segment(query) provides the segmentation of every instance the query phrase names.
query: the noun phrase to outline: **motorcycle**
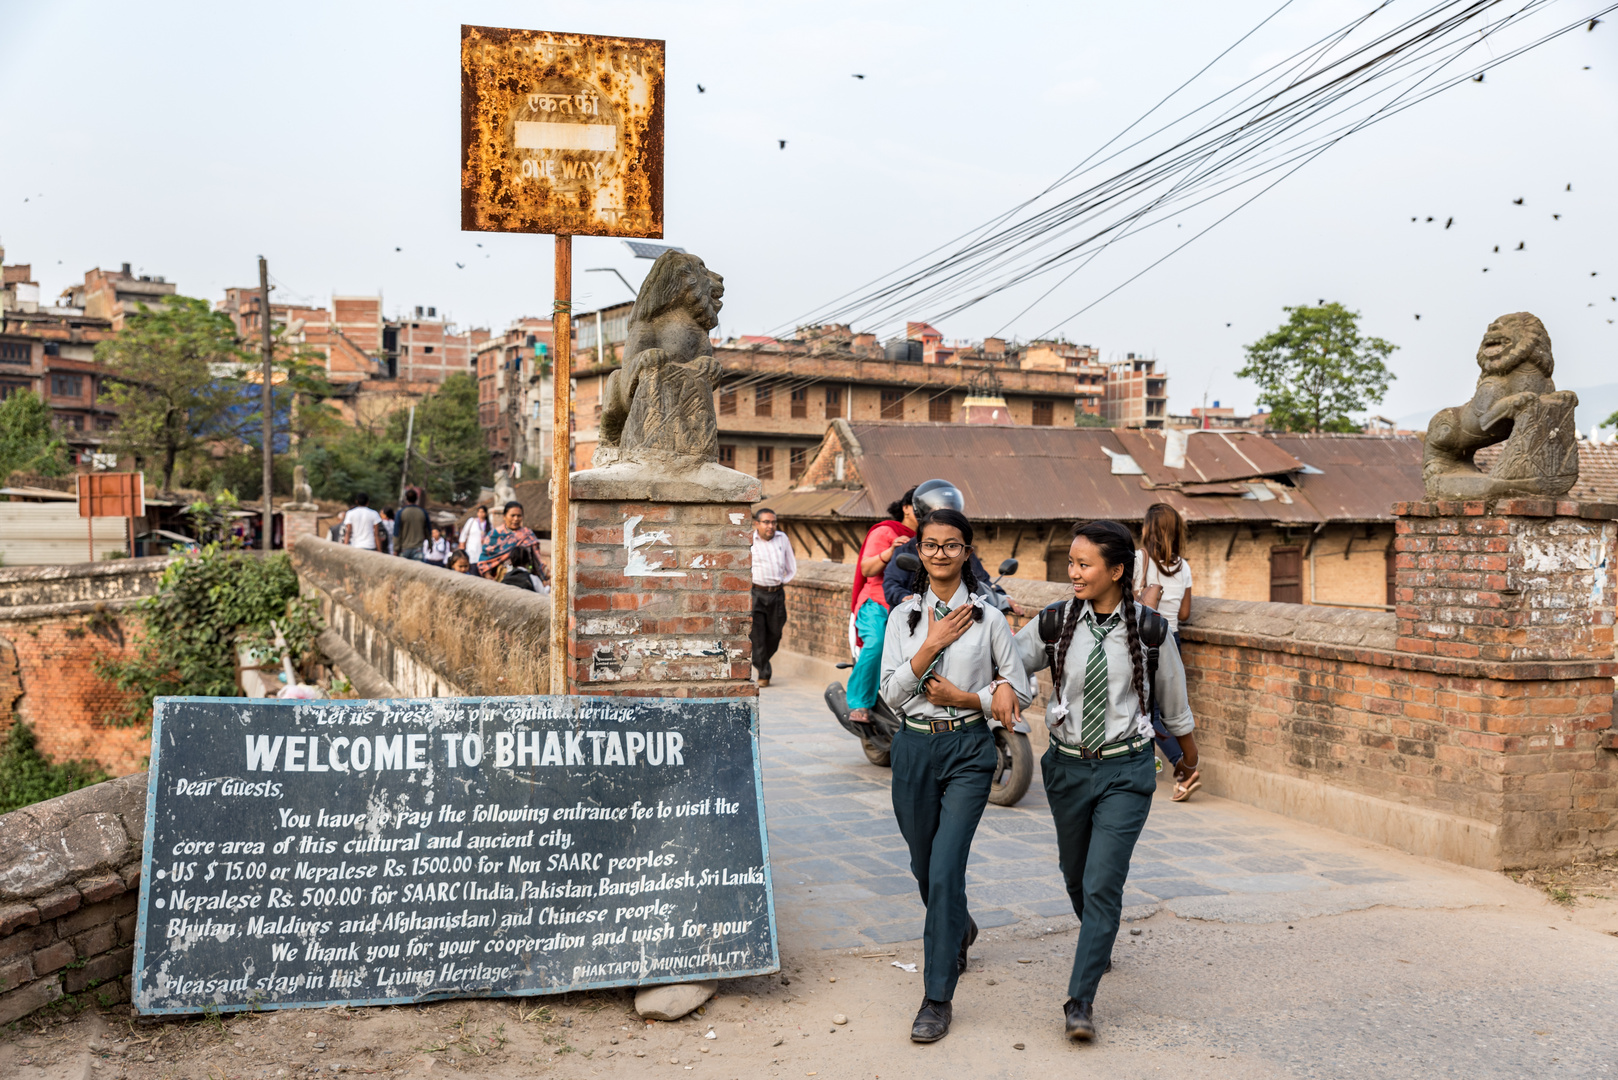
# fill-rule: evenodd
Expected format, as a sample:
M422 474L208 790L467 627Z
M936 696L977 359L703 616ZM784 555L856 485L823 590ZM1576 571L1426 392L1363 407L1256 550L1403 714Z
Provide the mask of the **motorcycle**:
M1034 760L1026 722L1019 719L1010 731L991 718L989 722L998 757L989 797L990 803L1003 806L1015 805L1027 792L1033 776ZM859 739L868 761L879 767L891 767L891 741L902 725L901 719L880 696L868 712L871 720L864 722L851 720L844 683L835 681L826 686L824 701L843 728ZM1019 562L1008 558L999 567L999 576L991 583L992 597L1004 610L1008 604L998 584L1004 576L1015 573ZM916 556L906 553L898 556L900 568L912 573L921 567ZM853 668L851 661L836 664L839 670ZM866 642L864 647L880 647L880 643Z

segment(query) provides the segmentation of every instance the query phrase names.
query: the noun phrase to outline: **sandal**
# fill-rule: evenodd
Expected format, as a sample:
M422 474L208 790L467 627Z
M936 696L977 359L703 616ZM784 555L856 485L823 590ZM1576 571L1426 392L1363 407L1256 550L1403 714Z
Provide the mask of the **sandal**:
M1186 801L1194 791L1200 788L1200 770L1194 770L1183 780L1177 780L1171 801Z

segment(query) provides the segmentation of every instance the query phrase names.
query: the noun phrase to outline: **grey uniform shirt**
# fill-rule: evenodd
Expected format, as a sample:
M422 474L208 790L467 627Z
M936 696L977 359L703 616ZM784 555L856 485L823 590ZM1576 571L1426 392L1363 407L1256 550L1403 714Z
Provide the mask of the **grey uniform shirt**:
M922 598L912 597L893 608L888 619L881 661L881 694L891 708L919 721L948 718L963 721L991 713L993 681L997 676L1008 680L1022 708L1032 700L1033 685L1018 655L1018 647L1003 614L991 604L983 605L983 621L970 623L965 633L942 652L934 671L964 691L976 693L981 701L979 710L935 706L926 699L911 663L927 637L936 596L929 588ZM948 605L951 610L971 601L963 584L958 586ZM913 633L909 628L910 614L919 609L923 613Z
M1120 622L1102 640L1107 662L1108 696L1104 741L1110 743L1140 735L1152 736L1153 730L1135 691L1125 627ZM1063 685L1046 708L1046 723L1059 741L1079 746L1085 670L1095 639L1084 619L1092 615L1090 603L1083 600L1080 617L1065 659ZM1154 692L1161 708L1166 729L1175 736L1191 733L1195 725L1187 697L1184 668L1172 635L1161 645ZM1036 619L1031 619L1015 639L1023 668L1031 675L1050 666Z

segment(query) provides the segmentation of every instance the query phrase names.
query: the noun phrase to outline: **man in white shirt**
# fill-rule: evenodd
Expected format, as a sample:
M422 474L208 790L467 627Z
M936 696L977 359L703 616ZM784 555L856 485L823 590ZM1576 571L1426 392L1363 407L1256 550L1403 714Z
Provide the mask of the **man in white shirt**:
M754 512L755 529L751 544L752 564L752 628L751 635L753 662L759 687L768 687L771 677L771 659L779 647L787 616L783 586L792 580L796 571L796 563L789 539L779 530L776 513L766 507Z
M342 527L342 542L360 549L378 551L386 551L386 535L380 515L369 507L369 495L362 491L355 495L352 508L345 514Z

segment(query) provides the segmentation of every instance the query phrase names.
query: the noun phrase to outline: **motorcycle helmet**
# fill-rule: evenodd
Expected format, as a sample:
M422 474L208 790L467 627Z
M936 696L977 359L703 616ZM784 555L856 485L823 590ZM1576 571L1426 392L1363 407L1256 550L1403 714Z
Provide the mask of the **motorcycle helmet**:
M948 508L964 514L964 500L959 490L947 480L939 479L931 479L917 486L912 497L911 504L918 519L935 510Z

